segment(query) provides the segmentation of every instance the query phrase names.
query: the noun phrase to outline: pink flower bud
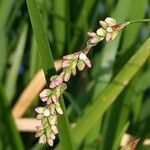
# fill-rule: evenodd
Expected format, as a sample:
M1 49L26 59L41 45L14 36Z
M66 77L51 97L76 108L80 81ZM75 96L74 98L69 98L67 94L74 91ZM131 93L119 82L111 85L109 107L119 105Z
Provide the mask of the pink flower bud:
M90 60L88 58L84 61L86 65L87 65L90 69L92 65L91 64Z
M36 119L41 120L43 118L43 114L37 114Z
M99 21L99 23L102 27L102 28L106 29L108 26L107 22L103 21Z
M35 111L40 114L42 114L43 113L45 108L43 107L39 107L35 108Z
M87 32L87 33L89 37L93 37L97 35L96 34L95 32Z
M98 36L105 37L106 33L106 30L102 28L99 28L96 32Z
M69 62L71 61L67 60L63 60L62 63L62 68L65 68L69 66Z
M53 96L51 97L53 102L56 103L58 101L56 96L55 95L51 95Z
M50 137L54 140L56 138L55 134L51 134Z
M90 39L90 43L92 44L96 44L98 41L97 37L94 37Z
M56 126L54 125L51 126L52 131L56 134L58 134L58 130Z
M72 75L75 76L76 74L76 68L72 69Z
M47 105L50 105L52 103L52 99L50 97L47 101Z
M81 71L85 68L85 63L81 60L79 58L77 65L77 66L80 72Z
M51 114L50 113L49 109L45 109L43 113L44 116L47 117Z
M69 70L65 72L64 77L64 81L66 82L70 79L71 73L71 71Z
M117 24L115 19L108 17L105 19L105 22L107 22L109 26L113 26Z
M111 40L112 40L112 34L111 33L107 33L106 36L106 40L107 42Z
M50 114L53 115L54 115L55 111L55 104L51 104L50 107Z
M46 142L46 135L44 134L41 136L40 136L39 140L39 144L45 144Z
M113 32L114 31L112 27L108 27L107 30L107 32Z
M47 141L49 145L49 146L53 146L53 142L54 144L53 139L49 138Z
M39 95L41 99L49 96L51 92L51 90L49 89L44 89Z
M56 110L61 116L63 113L63 112L61 108L59 103L57 103L56 106Z
M53 89L54 88L56 87L55 83L56 82L52 81L49 86L49 87Z
M70 59L74 58L74 54L70 54L70 55L63 56L63 59Z

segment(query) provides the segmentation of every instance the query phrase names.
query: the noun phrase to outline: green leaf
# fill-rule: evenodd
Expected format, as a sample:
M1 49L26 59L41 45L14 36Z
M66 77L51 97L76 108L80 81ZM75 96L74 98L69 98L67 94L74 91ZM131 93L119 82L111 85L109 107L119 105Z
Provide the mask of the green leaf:
M45 30L44 25L42 19L42 18L35 2L35 0L29 1L31 0L26 0L28 8L29 13L31 20L32 25L34 33L37 43L38 48L39 50L41 61L42 67L44 71L46 78L47 83L51 82L49 80L49 78L50 74L54 73L54 68L53 59L51 51L48 40L46 32L46 28Z
M26 0L32 25L35 36L37 43L39 49L38 49L40 54L42 66L44 70L45 75L47 80L47 85L48 85L50 81L49 80L49 76L53 74L54 74L54 65L53 58L50 47L49 46L47 37L43 23L40 13L36 4L35 0ZM59 117L58 126L60 131L59 134L60 139L61 147L62 150L72 150L72 142L71 137L69 131L68 119L65 113L65 107L63 101L63 99L61 99L61 106L63 107L64 115L63 115ZM66 143L67 141L67 145Z
M11 68L10 69L8 72L8 74L5 87L7 95L7 97L9 101L9 103L12 99L15 93L17 80L18 75L21 64L22 58L24 53L25 45L27 37L27 30L28 28L26 23L24 23L22 27L22 31L20 35L16 49L14 55Z
M108 86L106 88L96 99L93 103L93 104L87 107L83 116L77 121L77 125L76 126L72 131L73 141L76 143L80 143L83 139L87 133L102 116L104 113L113 102L115 101L118 96L128 84L135 75L140 69L148 58L150 54L149 45L150 47L150 37L143 45L130 59L127 63Z
M7 132L7 136L9 139L10 144L11 142L11 148L15 150L24 150L24 147L20 136L17 130L13 119L11 115L11 113L8 107L7 103L8 101L4 93L3 87L0 84L0 108L3 118L3 122L2 122L5 126Z

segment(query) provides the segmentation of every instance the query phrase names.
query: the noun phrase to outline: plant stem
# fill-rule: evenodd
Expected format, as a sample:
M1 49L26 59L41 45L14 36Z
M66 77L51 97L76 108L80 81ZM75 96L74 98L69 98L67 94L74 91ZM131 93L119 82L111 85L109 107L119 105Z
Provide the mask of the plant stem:
M138 20L134 20L129 22L130 24L143 22L150 22L150 19L140 19Z

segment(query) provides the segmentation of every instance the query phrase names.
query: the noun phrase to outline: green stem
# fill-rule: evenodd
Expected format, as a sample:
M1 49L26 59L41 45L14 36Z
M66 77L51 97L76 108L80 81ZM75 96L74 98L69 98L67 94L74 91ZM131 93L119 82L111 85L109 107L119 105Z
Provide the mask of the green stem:
M143 22L150 22L150 19L140 19L138 20L134 20L129 22L130 24Z

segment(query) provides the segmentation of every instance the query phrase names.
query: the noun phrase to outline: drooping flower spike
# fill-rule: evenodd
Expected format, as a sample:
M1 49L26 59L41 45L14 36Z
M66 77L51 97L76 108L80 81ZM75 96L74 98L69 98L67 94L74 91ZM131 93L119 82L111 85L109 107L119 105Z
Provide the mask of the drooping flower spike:
M39 95L41 100L46 103L46 106L42 107L38 107L34 110L38 113L36 118L40 120L41 121L41 125L37 127L36 137L39 137L39 144L43 144L47 142L50 146L53 146L53 141L58 133L57 124L57 119L58 115L63 115L63 111L59 103L59 98L67 88L67 84L66 84L70 79L71 75L76 75L77 70L82 71L86 66L91 69L91 63L87 55L91 47L94 46L101 41L105 39L106 39L107 42L115 39L118 35L119 31L128 25L133 22L127 22L119 24L117 24L116 20L112 18L108 17L103 21L101 19L99 22L100 26L101 27L96 30L96 32L89 32L87 33L90 38L89 39L85 48L82 50L78 52L69 55L63 56L62 62L61 67L62 65L62 71L59 75L55 75L50 78L50 83L48 88L43 90ZM133 23L136 22L135 20Z

